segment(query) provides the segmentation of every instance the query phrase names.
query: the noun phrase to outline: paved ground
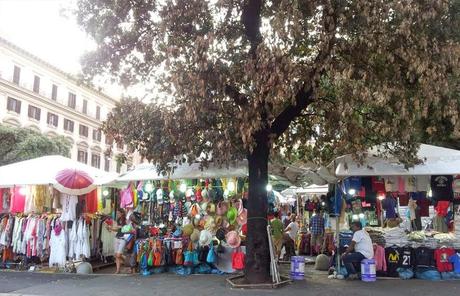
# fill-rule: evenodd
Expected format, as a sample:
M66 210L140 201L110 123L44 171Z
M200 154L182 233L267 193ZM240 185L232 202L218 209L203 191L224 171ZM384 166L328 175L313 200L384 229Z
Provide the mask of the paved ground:
M319 295L324 296L351 295L355 296L366 295L381 296L396 295L433 295L440 296L455 295L460 292L460 281L433 282L416 280L403 281L399 280L380 280L374 283L365 283L358 281L351 282L335 280L329 280L324 274L311 273L307 274L305 281L299 281L277 290L247 290L231 289L226 282L226 276L208 275L195 275L184 277L168 274L155 275L147 277L137 275L133 276L98 275L84 276L77 275L55 274L4 272L0 272L0 295L5 292L9 295L52 295L67 296L98 295L102 296L131 295L159 295L164 296L175 295L191 295L195 296L216 295L222 296L231 295L281 295L285 296L296 295Z

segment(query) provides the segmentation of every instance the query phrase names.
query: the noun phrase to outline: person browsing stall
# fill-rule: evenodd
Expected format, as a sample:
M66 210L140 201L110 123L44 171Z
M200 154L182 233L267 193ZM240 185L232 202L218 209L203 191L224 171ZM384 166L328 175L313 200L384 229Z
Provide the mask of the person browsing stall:
M321 210L320 209L319 213L314 213L311 219L310 220L311 242L311 254L315 254L314 253L318 254L320 251L323 240L323 238L325 230L325 222L323 216L323 211Z
M272 236L274 244L276 251L277 259L281 258L280 257L283 244L283 234L284 226L282 222L279 218L279 212L275 212L274 214L274 218L270 221L270 225L272 229Z
M290 219L291 221L287 227L286 226L285 233L283 238L283 242L286 252L286 259L288 259L289 260L291 256L295 256L296 255L295 250L295 242L299 229L299 225L296 220L296 216L295 214L291 214Z
M352 223L351 228L354 234L350 245L344 253L342 257L343 262L346 269L351 280L358 279L358 276L354 266L355 263L360 263L364 259L371 259L374 255L372 241L367 231L363 230L360 221L356 221Z

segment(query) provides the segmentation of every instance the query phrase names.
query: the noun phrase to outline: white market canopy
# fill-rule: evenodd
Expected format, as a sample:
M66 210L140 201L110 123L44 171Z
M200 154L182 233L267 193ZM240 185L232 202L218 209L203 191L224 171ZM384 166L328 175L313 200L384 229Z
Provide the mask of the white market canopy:
M288 197L292 197L298 194L303 194L312 195L316 194L318 195L327 194L328 190L328 185L311 185L309 186L304 188L300 187L291 187L282 191L281 194Z
M84 171L94 180L96 185L106 184L116 178L116 174L106 172L101 170L59 155L52 155L50 156L45 156L29 160L19 162L3 166L0 167L0 187L4 188L19 185L39 185L56 184L55 178L58 172L65 169L72 169Z
M241 162L236 165L232 165L227 168L226 166L220 167L212 164L202 170L199 163L187 164L180 165L174 169L173 173L169 175L158 174L157 167L152 164L140 164L133 169L119 176L116 180L118 182L143 181L148 180L189 179L236 177L244 177L248 176L247 162Z
M399 163L397 159L377 157L375 148L368 151L368 155L363 164L358 163L349 155L341 156L334 161L335 167L335 175L338 177L361 176L406 176L410 175L414 176L419 175L455 175L460 174L460 151L431 145L421 144L417 156L417 157L424 162L407 169L403 165Z

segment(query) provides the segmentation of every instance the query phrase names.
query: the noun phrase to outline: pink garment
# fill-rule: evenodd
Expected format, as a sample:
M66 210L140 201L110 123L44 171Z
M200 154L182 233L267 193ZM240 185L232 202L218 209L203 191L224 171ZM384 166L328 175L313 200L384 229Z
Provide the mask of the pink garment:
M382 271L386 272L387 270L387 266L385 256L385 250L382 246L378 245L374 245L374 258L376 265L376 271Z
M123 189L121 192L120 204L121 208L125 208L129 207L133 205L133 194L129 185L128 188Z
M20 191L21 187L14 187L13 192L11 199L10 212L13 213L20 213L24 212L25 202L25 195L20 194Z
M398 192L402 193L406 192L405 177L399 176L398 179Z

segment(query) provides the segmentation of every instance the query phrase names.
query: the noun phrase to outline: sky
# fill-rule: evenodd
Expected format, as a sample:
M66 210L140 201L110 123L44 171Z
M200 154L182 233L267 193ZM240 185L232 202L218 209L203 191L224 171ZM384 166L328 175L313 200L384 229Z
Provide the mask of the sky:
M95 48L95 44L78 26L72 16L68 11L75 4L75 0L0 0L0 36L4 38L64 71L74 75L81 72L81 67L79 61L80 57L84 52L89 51ZM114 86L105 86L105 92L110 95L116 97L120 97L122 90Z

